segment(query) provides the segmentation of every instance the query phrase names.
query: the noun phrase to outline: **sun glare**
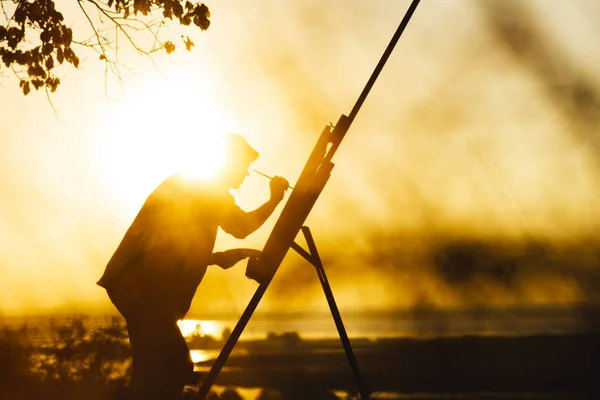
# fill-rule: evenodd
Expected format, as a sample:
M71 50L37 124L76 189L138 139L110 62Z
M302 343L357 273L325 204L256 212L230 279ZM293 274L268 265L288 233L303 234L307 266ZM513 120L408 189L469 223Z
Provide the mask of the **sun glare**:
M225 163L225 142L223 133L214 133L202 134L186 132L178 138L174 138L173 149L170 153L172 160L167 161L168 164L172 165L171 169L189 178L194 179L210 180L218 176Z
M162 180L175 173L180 173L189 178L205 180L215 179L225 164L225 132L238 130L233 119L219 106L218 97L212 96L208 87L201 94L189 89L189 85L176 81L160 82L145 86L136 92L126 102L108 105L104 119L106 125L98 127L91 144L91 150L101 179L107 187L108 192L121 204L125 213L129 214L137 210L147 196Z
M208 335L215 337L220 337L221 334L224 327L223 324L216 321L206 320L200 320L184 319L178 321L177 324L181 331L183 336L187 337L191 336L195 334L203 336Z

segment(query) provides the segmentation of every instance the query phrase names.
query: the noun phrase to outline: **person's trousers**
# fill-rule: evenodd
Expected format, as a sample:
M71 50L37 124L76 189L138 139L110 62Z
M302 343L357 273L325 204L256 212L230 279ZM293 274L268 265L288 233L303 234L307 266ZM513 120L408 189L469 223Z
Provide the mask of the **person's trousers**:
M126 319L132 351L133 363L133 374L130 385L133 400L147 400L156 399L165 400L180 399L185 384L190 382L193 370L193 365L188 347L174 318L156 310L147 310L149 311Z
M191 381L193 370L193 364L187 344L177 324L177 319L173 307L169 305L164 296L158 297L148 296L136 290L126 290L118 287L107 290L109 297L121 314L125 317L132 351L133 367L133 373L130 384L132 400L170 400L181 399L184 386Z

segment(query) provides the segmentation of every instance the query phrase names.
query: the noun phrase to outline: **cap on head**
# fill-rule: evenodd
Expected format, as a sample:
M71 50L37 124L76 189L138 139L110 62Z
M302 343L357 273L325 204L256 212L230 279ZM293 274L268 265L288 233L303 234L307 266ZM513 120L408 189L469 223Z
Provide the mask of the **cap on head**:
M226 134L227 146L226 144L227 149L228 159L232 162L246 162L249 164L253 162L258 158L259 154L254 148L250 146L244 137L235 133L229 132Z

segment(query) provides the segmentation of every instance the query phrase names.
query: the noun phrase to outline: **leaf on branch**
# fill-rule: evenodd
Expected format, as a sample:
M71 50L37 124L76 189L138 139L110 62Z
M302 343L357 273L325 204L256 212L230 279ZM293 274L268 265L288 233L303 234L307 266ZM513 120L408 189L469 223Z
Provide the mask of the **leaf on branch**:
M7 38L7 43L10 48L15 49L19 43L23 40L24 36L24 31L23 31L18 28L14 27L9 27L6 34Z
M52 57L53 56L49 56L46 60L45 65L48 70L52 69L54 66L54 61Z
M46 80L45 85L48 87L50 87L51 92L55 92L60 82L59 78L54 77L50 77Z
M70 63L73 63L73 59L75 55L73 51L70 47L65 47L64 52L63 50L64 58L65 60Z
M183 14L183 6L178 2L180 1L175 1L173 5L173 10L174 14L177 18L181 18Z
M68 46L71 44L72 40L72 30L69 28L68 27L65 31L63 36L65 45Z
M186 40L184 42L185 46L187 51L191 51L191 47L195 45L193 41L188 36Z
M2 60L6 67L10 67L10 66L14 60L14 55L11 53L1 48L0 47L0 52Z
M106 58L104 54L101 54L99 57L100 60L105 60Z
M29 14L29 19L33 21L38 21L42 18L43 14L42 7L40 3L41 2L32 2L34 3L30 3L28 8Z
M207 6L203 4L196 6L193 12L194 16L193 20L195 25L201 28L201 30L207 30L210 24L209 16L210 18L210 13Z
M45 30L41 32L40 36L40 40L43 42L49 42L51 38L51 35L49 31L47 30Z
M15 51L15 61L20 65L25 65L29 63L32 57L31 58L31 53L30 51L26 52L17 51L16 53Z
M138 11L142 13L145 17L149 14L151 10L152 2L151 0L134 0L134 13L136 16Z
M44 55L48 55L52 53L54 49L54 46L50 43L44 43L42 47L42 52Z
M166 43L165 41L164 47L168 55L175 51L175 46L171 41L167 41Z
M211 14L210 15L210 10L208 8L205 4L201 4L200 7L200 8L202 12L206 17L206 18L210 18Z
M22 89L24 95L28 95L30 92L30 86L29 82L21 81L21 85Z
M24 5L23 7L22 4L28 4L26 3L19 3L19 5L16 10L13 17L15 21L19 24L23 24L24 23L26 18L27 18L27 12Z
M38 90L44 83L45 82L39 79L34 79L31 81L35 89Z

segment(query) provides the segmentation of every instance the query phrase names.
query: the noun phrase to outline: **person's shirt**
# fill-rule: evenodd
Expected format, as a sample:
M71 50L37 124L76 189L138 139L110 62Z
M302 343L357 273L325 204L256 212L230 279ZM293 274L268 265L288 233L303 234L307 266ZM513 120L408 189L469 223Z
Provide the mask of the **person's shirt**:
M226 188L200 184L174 175L158 186L145 202L106 267L103 275L97 284L107 289L124 274L130 274L151 279L158 279L176 268L183 279L188 275L201 279L208 265L214 246L219 225L225 231L237 237L237 233L246 213L237 206L233 197ZM140 284L148 280L141 279Z

